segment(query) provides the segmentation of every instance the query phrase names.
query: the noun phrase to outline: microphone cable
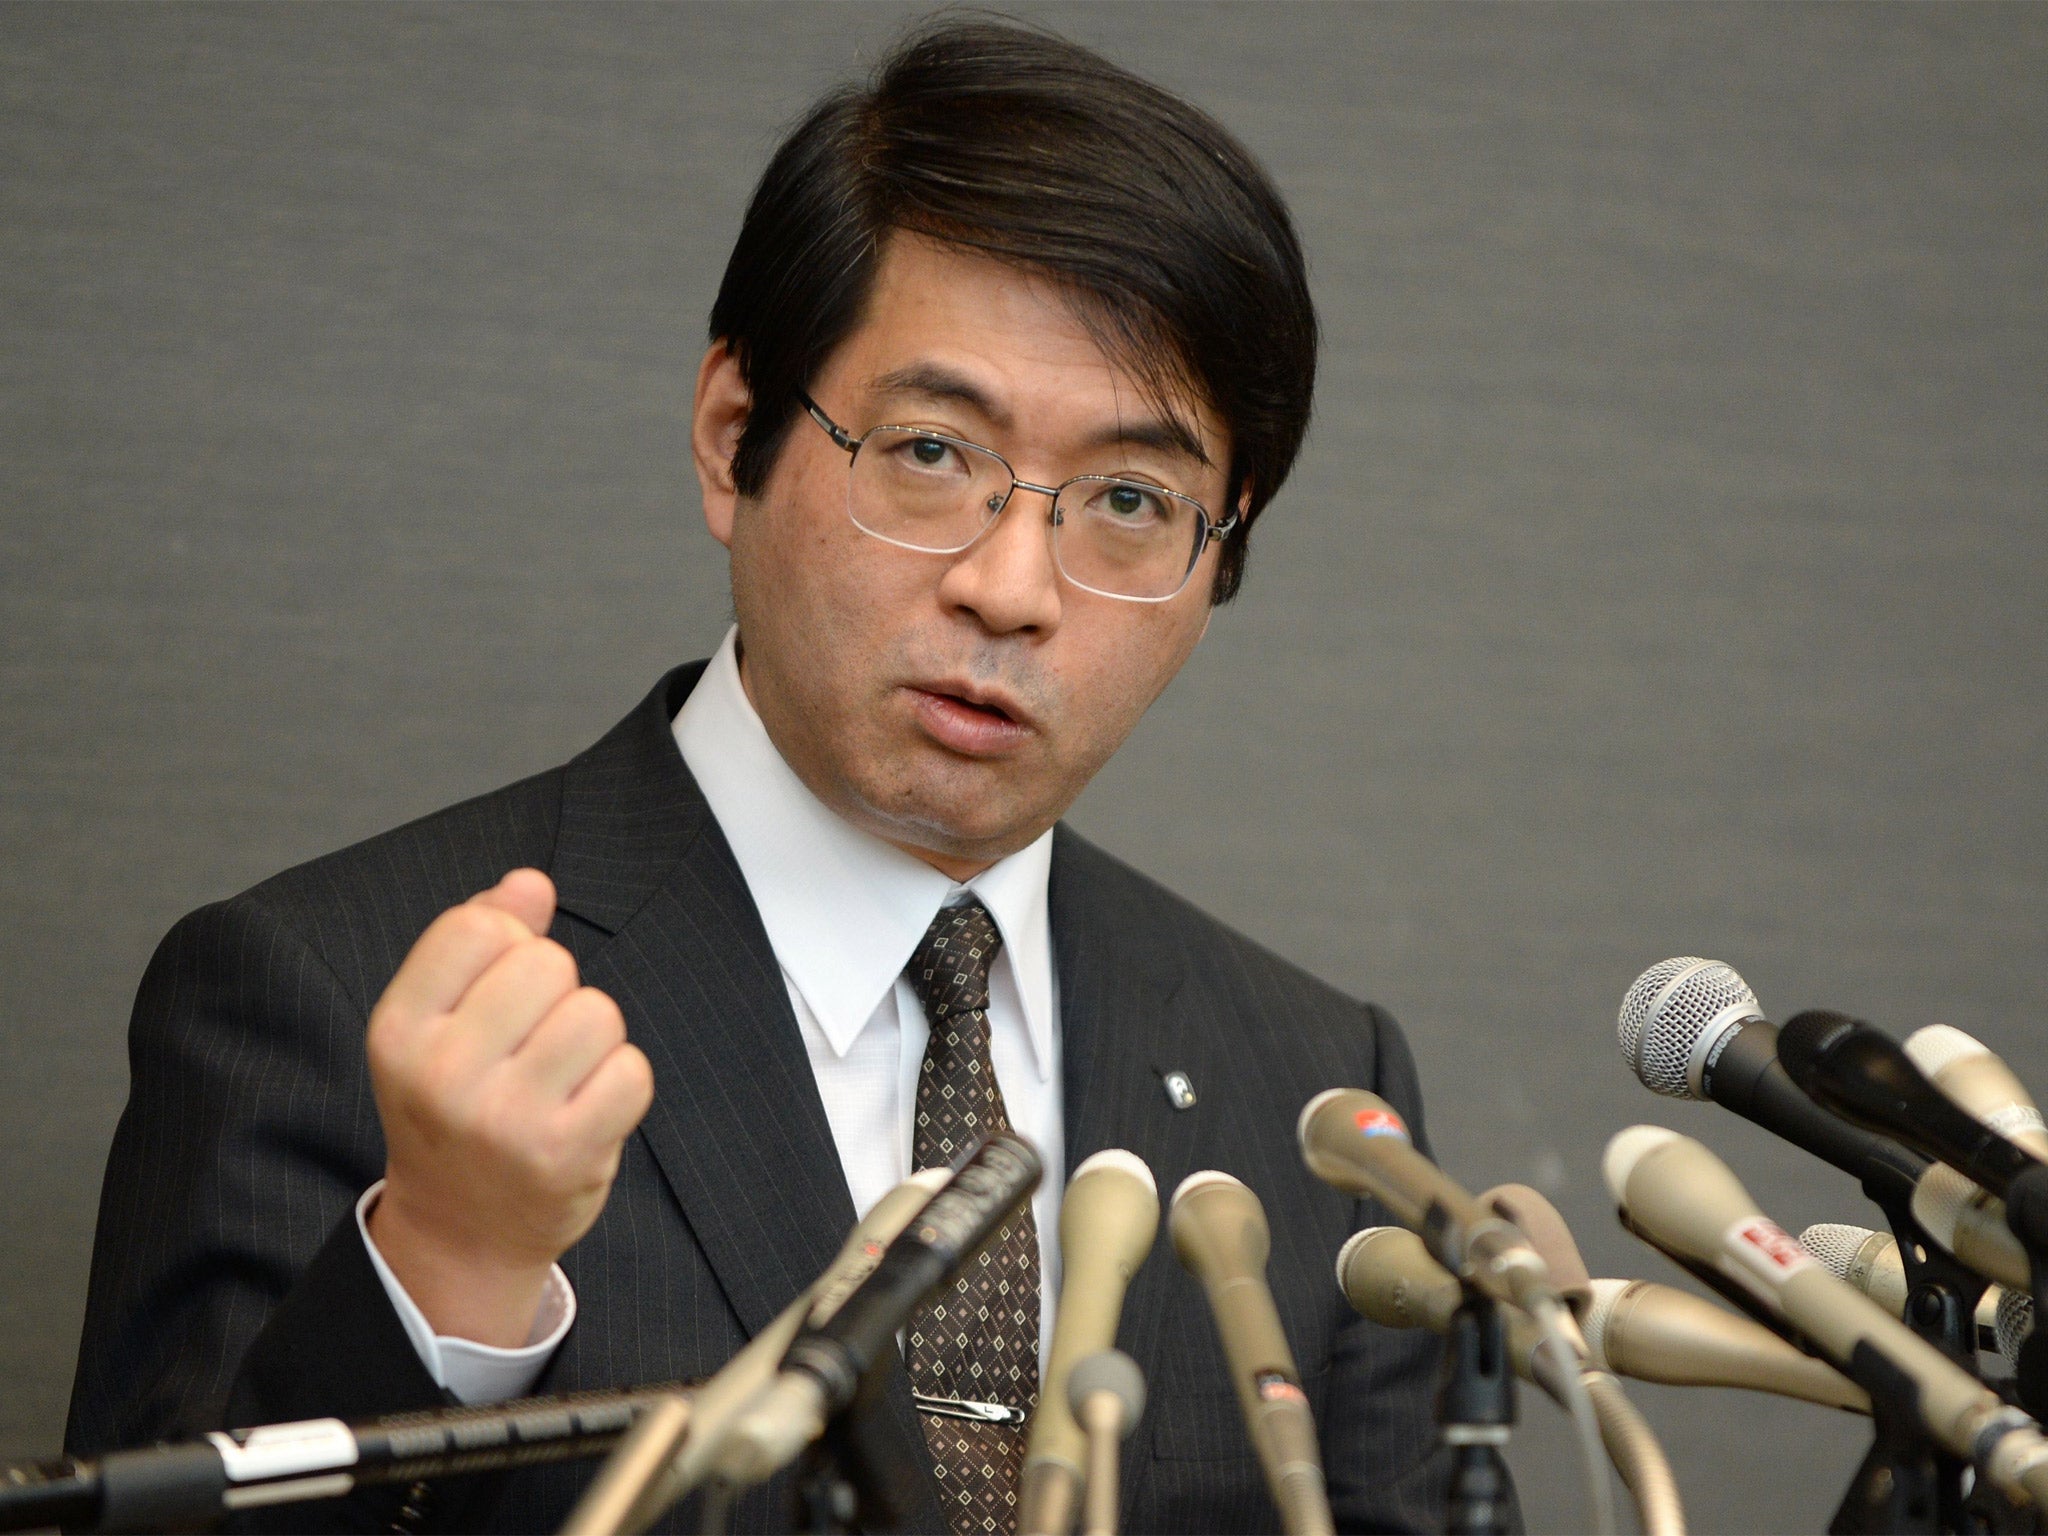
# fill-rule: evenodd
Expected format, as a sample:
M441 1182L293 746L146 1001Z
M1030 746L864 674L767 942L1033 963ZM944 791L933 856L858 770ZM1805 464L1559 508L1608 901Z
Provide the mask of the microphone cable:
M1596 1536L1616 1536L1616 1520L1607 1449L1601 1428L1601 1421L1580 1369L1580 1355L1563 1326L1563 1306L1553 1298L1539 1297L1527 1310L1540 1336L1530 1355L1531 1375L1539 1375L1546 1390L1564 1410L1573 1428L1592 1517L1590 1525Z

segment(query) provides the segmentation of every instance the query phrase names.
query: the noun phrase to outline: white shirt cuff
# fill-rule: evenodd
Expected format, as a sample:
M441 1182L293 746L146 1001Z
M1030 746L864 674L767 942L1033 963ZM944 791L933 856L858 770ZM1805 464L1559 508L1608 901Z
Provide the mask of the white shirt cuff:
M359 1232L372 1264L415 1351L435 1383L466 1405L487 1405L520 1397L528 1392L575 1320L577 1307L573 1289L559 1265L552 1265L527 1345L519 1348L503 1348L434 1333L421 1311L396 1278L367 1231L367 1218L385 1184L381 1179L367 1189L354 1208Z

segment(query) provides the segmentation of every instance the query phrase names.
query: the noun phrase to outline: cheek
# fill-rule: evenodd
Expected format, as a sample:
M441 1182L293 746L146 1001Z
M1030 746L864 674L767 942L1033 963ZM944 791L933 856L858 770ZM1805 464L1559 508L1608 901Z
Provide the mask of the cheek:
M1090 742L1090 756L1105 757L1116 749L1173 679L1200 638L1207 609L1198 614L1148 612L1140 614L1137 624L1120 626L1117 634L1080 647L1078 653L1087 659L1078 686L1072 718Z

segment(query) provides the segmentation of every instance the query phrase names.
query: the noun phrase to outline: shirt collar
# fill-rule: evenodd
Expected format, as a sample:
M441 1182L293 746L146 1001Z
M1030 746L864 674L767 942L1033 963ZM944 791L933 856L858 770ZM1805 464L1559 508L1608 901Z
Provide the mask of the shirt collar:
M961 885L905 852L843 820L806 787L776 749L740 683L736 626L728 633L672 724L676 744L732 848L781 967L814 1016L834 1052L843 1058L902 972L938 910L971 892L985 904L1004 939L998 964L1009 963L1041 1081L1051 1077L1052 965L1047 898L1052 838L1051 831Z

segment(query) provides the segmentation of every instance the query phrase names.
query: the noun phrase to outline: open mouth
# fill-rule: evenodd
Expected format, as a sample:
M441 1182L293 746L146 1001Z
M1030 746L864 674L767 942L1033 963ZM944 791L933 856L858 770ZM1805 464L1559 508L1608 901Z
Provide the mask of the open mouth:
M962 695L938 691L935 696L947 700L960 708L983 716L992 721L1013 724L1017 723L1014 717L999 706L991 702L978 702Z
M1004 755L1018 747L1031 733L1031 725L994 700L970 698L964 694L940 687L916 687L911 690L918 703L917 712L928 734L943 746L970 756Z

